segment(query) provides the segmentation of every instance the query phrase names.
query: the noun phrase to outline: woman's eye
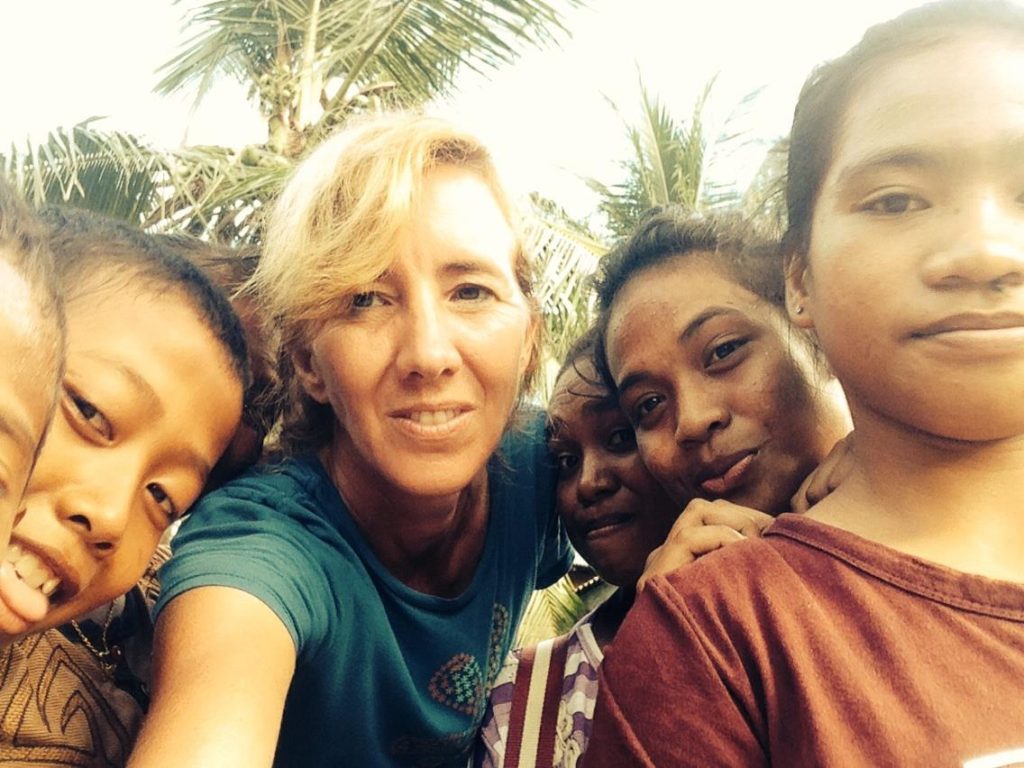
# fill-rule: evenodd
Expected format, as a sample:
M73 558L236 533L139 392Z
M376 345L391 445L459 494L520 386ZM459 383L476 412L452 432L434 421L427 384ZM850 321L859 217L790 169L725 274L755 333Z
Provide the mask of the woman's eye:
M178 515L178 511L176 506L173 501L162 486L157 483L150 483L145 487L158 506L164 511L169 521L173 521L177 519Z
M624 428L615 430L609 435L607 442L608 449L614 452L621 453L629 452L635 449L636 445L635 433L632 429Z
M95 405L75 391L68 389L67 396L71 403L73 410L73 414L77 421L87 426L104 439L111 440L113 436L113 430L107 418Z
M466 284L456 288L453 295L457 299L461 301L478 301L493 296L493 292L482 286L474 284Z
M746 344L748 339L739 338L720 343L711 350L710 359L711 364L724 360Z
M560 474L568 474L575 470L579 463L579 457L574 454L563 453L555 456L556 464Z
M367 292L363 292L353 295L351 301L351 307L354 309L367 309L379 301L379 295L375 292L369 291Z
M906 193L891 193L870 200L862 209L868 212L886 215L897 215L925 209L929 207L928 203L920 197Z
M634 417L634 423L639 424L643 421L643 419L656 409L665 399L658 395L652 395L639 400L632 410Z

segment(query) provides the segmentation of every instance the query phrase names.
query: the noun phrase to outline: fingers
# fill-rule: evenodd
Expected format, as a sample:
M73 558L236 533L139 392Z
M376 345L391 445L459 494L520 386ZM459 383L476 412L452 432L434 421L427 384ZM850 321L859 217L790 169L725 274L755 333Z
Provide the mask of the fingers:
M668 541L648 556L644 571L637 583L637 589L642 590L648 581L655 576L666 574L692 562L708 553L742 540L747 537L732 528L724 525L710 525L686 530L682 535Z
M735 504L721 499L712 501L694 499L688 505L681 516L677 520L669 534L669 539L681 529L713 525L727 526L747 537L757 537L773 521L773 517L761 511Z
M791 508L794 512L802 513L823 499L836 489L849 474L853 467L853 431L845 437L838 441L823 461L804 481L791 500Z
M652 576L668 573L692 562L707 553L747 538L758 538L773 518L767 514L722 500L709 501L696 499L689 504L673 526L663 545L653 551L648 557L644 571L636 587L641 590Z

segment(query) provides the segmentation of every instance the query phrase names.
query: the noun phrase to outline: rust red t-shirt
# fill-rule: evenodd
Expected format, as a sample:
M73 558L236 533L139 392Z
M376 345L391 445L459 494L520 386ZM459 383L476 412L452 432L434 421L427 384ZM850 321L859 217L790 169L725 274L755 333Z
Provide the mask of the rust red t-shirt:
M972 768L1024 765L1024 585L970 575L914 558L813 520L785 514L758 540L740 542L648 585L625 621L604 662L592 740L584 762L587 768L643 766L966 766Z

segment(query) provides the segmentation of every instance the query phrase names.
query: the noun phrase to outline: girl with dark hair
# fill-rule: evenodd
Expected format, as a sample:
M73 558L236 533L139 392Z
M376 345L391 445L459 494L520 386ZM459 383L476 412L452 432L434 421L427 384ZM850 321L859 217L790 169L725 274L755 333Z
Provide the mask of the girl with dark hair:
M783 516L758 539L740 543L649 585L624 624L604 665L589 766L678 765L1011 766L1024 761L1024 527L1019 508L1024 475L1024 58L1024 9L1008 3L954 0L920 8L870 30L851 52L815 72L804 88L794 119L788 194L787 310L795 324L813 332L846 393L856 429L848 474L838 488L802 516Z
M781 256L776 242L762 239L740 219L697 216L677 208L652 211L629 238L603 260L598 282L604 369L624 411L636 431L638 449L648 468L680 506L693 499L729 501L773 516L788 510L792 494L849 428L845 409L826 365L817 355L809 337L791 326L785 314Z

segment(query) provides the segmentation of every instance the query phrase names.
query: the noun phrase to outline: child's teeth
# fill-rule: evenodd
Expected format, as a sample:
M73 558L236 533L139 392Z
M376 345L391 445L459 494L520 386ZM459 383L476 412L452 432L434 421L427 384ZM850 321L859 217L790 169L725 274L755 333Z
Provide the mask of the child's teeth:
M38 589L50 578L48 571L40 569L32 572L23 577L23 581L30 587Z
M54 575L46 564L31 552L26 552L18 544L10 544L3 558L12 564L16 573L23 582L33 588L38 589L48 596L56 590L60 583L60 579Z

